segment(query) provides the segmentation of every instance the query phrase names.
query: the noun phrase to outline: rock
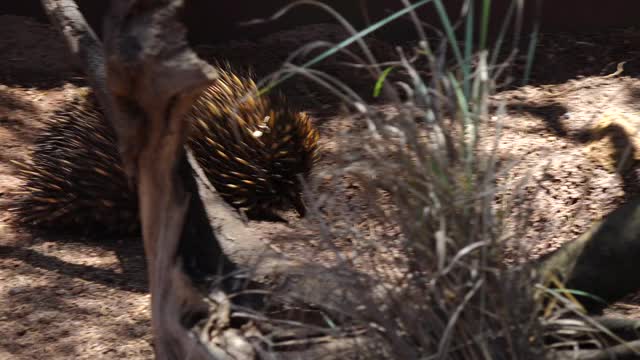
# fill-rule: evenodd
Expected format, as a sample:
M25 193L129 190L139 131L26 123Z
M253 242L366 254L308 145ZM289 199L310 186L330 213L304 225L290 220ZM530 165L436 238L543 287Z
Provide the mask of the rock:
M19 287L14 287L9 289L8 291L8 295L13 296L23 293L27 292L29 289L28 287L22 286L17 286Z

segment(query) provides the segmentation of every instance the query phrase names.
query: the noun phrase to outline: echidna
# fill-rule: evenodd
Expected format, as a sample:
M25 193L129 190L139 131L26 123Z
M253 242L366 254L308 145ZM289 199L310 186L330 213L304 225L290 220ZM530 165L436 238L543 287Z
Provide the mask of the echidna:
M304 207L301 200L302 182L309 175L317 155L318 134L306 113L293 111L281 96L250 96L257 94L257 86L250 76L238 76L226 67L221 67L219 79L202 93L188 116L192 124L188 144L209 180L226 201L252 218L271 217L276 211L294 207L300 215L304 215ZM36 140L31 162L17 163L21 177L25 180L13 209L14 218L18 223L43 228L60 228L66 230L96 230L111 233L132 233L139 228L137 213L137 195L128 187L115 142L114 132L99 110L93 97L89 95L71 104L54 116Z

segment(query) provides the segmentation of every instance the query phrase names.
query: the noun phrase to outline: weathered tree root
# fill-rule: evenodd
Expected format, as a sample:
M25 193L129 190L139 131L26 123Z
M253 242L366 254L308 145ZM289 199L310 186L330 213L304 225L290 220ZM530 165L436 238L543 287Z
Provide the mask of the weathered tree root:
M579 238L565 245L557 251L539 260L536 265L543 279L549 279L553 274L563 280L566 288L580 291L592 295L588 296L575 295L589 313L599 313L607 306L640 288L640 200L634 200L609 214Z

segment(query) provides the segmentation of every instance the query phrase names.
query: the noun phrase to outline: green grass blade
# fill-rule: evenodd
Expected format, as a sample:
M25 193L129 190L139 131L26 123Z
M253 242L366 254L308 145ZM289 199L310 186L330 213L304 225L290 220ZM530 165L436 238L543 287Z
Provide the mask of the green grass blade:
M461 51L458 45L454 30L445 8L444 7L441 0L434 0L434 4L443 25L445 29L445 33L452 48L455 57L458 64L460 68L464 68L465 64Z
M504 41L505 36L514 15L516 9L516 5L515 1L512 1L509 7L502 23L500 31L497 38L496 38L490 62L489 63L490 68L493 69L497 63L501 48Z
M534 28L532 32L527 53L527 60L523 77L522 85L528 84L534 60L536 48L537 48L538 35L539 31L539 21L536 21Z
M475 133L474 127L475 125L472 121L467 99L459 83L453 75L449 72L448 77L453 87L458 105L458 109L461 113L464 129L464 134L461 138L465 155L464 155L467 167L467 171L470 171L470 167L473 160L473 153L472 144L476 140L472 138ZM471 134L471 142L467 141L467 134Z
M482 9L481 26L480 42L479 44L480 50L485 50L487 43L489 24L491 9L491 0L484 0Z
M579 290L571 289L550 289L551 292L560 293L558 294L568 293L570 294L584 297L589 298L605 305L609 304L603 299L593 294Z
M391 66L387 68L386 68L376 82L374 87L373 96L375 98L377 98L380 94L382 90L385 81L389 74L393 69L395 67Z
M471 63L473 49L474 33L474 16L475 8L474 6L475 0L468 0L468 10L465 21L466 23L465 33L464 56L465 64L463 68L463 76L464 92L466 97L470 99Z
M342 41L335 46L320 54L300 66L302 68L307 68L316 64L343 49L351 45L360 39L376 31L399 18L433 1L440 1L438 0L421 0L410 6L398 11L362 30ZM259 91L259 94L263 94L269 91L277 85L287 80L293 76L293 74L285 74L276 81L269 84L264 88Z

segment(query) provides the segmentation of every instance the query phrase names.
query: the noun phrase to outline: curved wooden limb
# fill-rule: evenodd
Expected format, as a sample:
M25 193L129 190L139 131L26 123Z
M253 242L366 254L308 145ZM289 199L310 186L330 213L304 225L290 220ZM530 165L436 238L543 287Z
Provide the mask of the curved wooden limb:
M59 30L86 74L108 119L116 131L123 162L130 180L137 185L152 298L152 319L156 356L160 359L198 359L229 358L228 354L242 353L245 358L252 358L251 352L243 338L224 333L226 337L233 337L228 349L222 349L210 344L205 346L189 331L193 324L205 316L211 308L192 284L192 279L186 271L185 262L193 263L193 257L197 259L195 267L203 267L205 257L211 264L204 271L210 273L215 269L222 274L234 271L234 266L223 254L208 222L184 150L186 128L185 115L201 90L217 77L216 70L193 53L186 43L184 27L179 22L177 13L182 6L182 0L150 1L122 0L112 2L112 9L105 21L104 48L72 0L41 0L52 22ZM198 247L209 251L187 251ZM201 255L184 258L185 253Z

